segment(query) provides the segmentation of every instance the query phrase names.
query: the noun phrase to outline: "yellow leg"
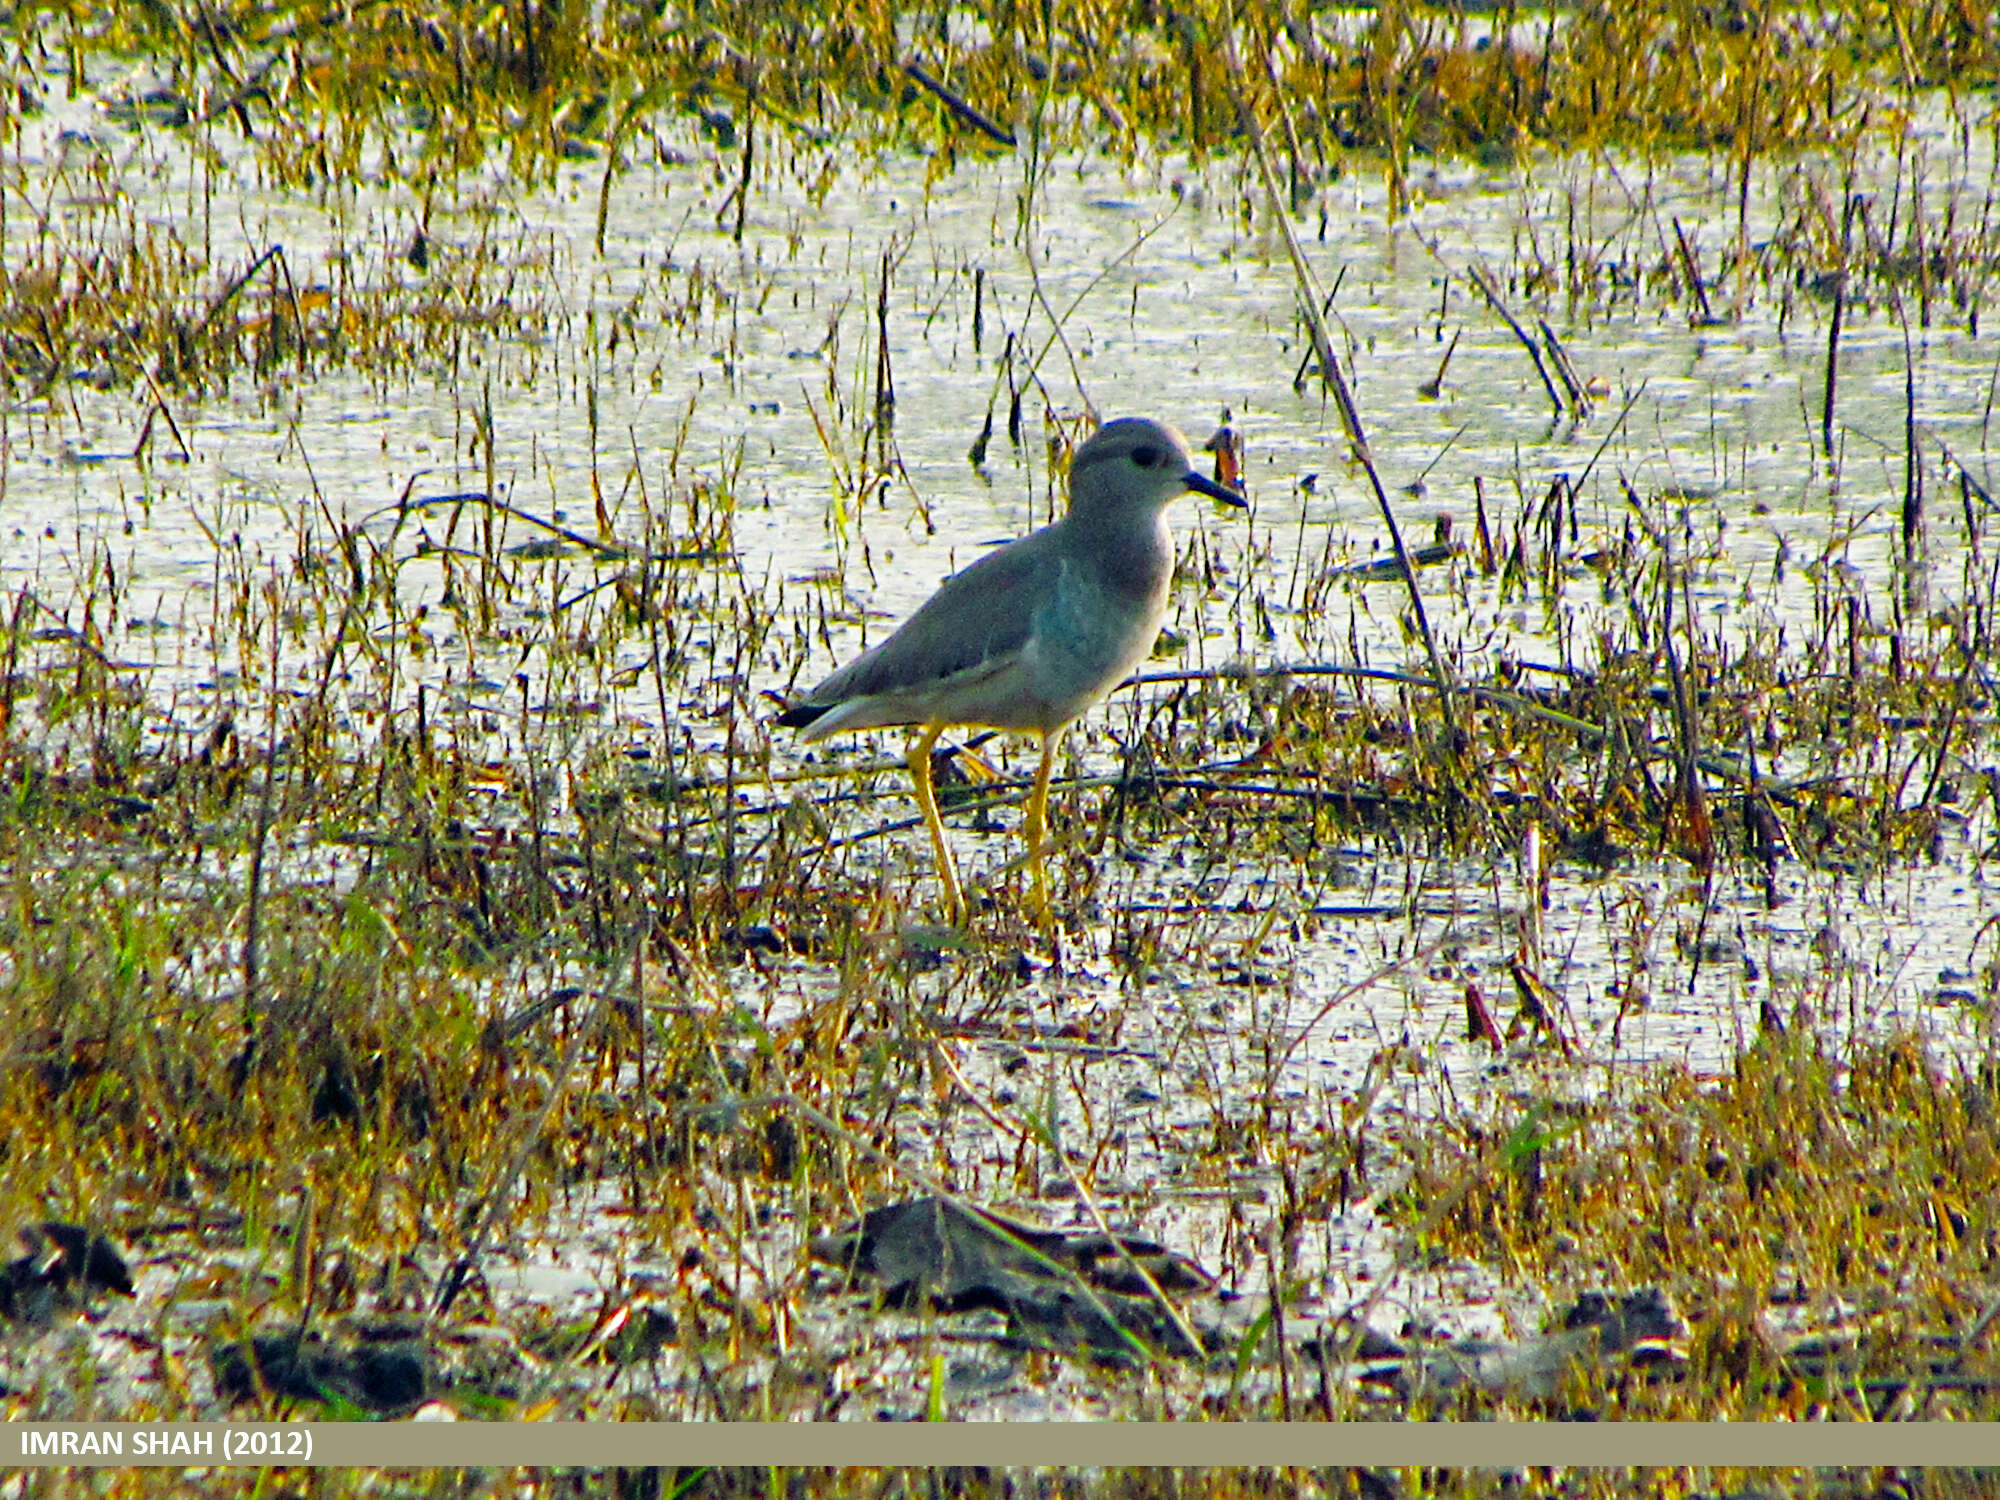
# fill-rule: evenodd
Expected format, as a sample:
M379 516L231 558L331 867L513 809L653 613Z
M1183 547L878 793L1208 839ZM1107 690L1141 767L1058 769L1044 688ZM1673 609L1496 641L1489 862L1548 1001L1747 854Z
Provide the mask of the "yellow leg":
M1033 902L1037 919L1045 923L1050 916L1051 906L1043 849L1047 843L1047 803L1054 758L1060 736L1059 732L1043 736L1042 754L1032 794L1026 812L1025 834L1032 866Z
M964 919L966 905L937 805L932 774L932 751L947 726L937 725L922 729L909 755L908 762L918 800L930 834L945 889L948 920L956 924Z

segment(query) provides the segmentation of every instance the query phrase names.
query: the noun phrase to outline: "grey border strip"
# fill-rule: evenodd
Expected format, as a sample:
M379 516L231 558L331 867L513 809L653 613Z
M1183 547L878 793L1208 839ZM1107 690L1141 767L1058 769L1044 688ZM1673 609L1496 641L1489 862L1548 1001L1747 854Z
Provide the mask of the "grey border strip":
M487 1466L547 1465L884 1466L1363 1466L1810 1467L1886 1464L2000 1465L2000 1423L1937 1424L1517 1423L834 1423L418 1423L8 1423L0 1426L0 1465L164 1465L186 1468L242 1465Z

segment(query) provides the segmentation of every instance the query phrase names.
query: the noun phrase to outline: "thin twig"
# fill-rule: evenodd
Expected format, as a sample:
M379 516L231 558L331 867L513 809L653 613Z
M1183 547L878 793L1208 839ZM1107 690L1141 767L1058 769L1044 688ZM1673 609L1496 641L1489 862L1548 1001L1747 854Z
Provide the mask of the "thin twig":
M586 1044L593 1039L609 1002L610 990L599 989L583 1025L574 1033L550 1081L545 1101L522 1133L510 1160L468 1210L464 1220L472 1227L464 1250L448 1271L430 1317L433 1324L443 1319L478 1267L488 1239L512 1188L545 1136L550 1118L566 1097L567 1085Z

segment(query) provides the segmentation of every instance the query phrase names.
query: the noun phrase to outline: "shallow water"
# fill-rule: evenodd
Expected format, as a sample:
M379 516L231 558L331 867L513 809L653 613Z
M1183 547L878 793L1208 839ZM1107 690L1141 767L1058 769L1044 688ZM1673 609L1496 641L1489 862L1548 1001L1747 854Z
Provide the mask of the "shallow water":
M64 625L108 562L122 592L102 646L148 693L160 735L198 733L225 712L264 723L262 655L232 624L232 600L315 559L337 566L337 528L356 528L393 558L401 655L355 680L344 706L364 737L425 685L495 764L555 764L595 748L653 756L664 731L648 643L634 634L587 667L551 657L554 632L592 630L592 589L622 567L570 547L518 559L493 630L469 630L432 544L466 547L487 514L396 506L483 488L489 411L493 470L514 506L595 536L593 484L620 538L681 551L677 646L690 667L669 734L712 765L727 735L763 737L730 710L819 675L886 630L958 566L1053 514L1044 412L1162 415L1200 441L1225 416L1247 440L1248 520L1184 503L1176 524L1214 586L1182 588L1169 626L1186 644L1161 670L1308 662L1426 670L1406 631L1403 586L1335 573L1382 556L1382 525L1329 402L1291 383L1304 351L1291 269L1239 167L1064 157L1042 178L1023 223L1024 161L872 160L801 146L758 194L740 246L716 222L736 168L696 136L671 140L685 165L632 167L613 183L603 254L593 248L602 164L581 162L549 193L494 179L429 219L430 269L408 263L420 206L392 179L343 184L318 203L262 189L241 141L110 123L87 96L28 121L18 161L56 236L151 235L205 247L222 277L279 243L295 285L334 287L327 334L387 295L510 315L438 334L431 355L369 372L310 353L206 400L171 396L186 461L156 424L146 457L132 458L150 398L76 378L7 411L0 453L0 587L31 592ZM1636 857L1607 874L1558 864L1541 911L1514 858L1443 864L1380 842L1239 866L1199 848L1114 848L1102 859L1099 914L1162 913L1160 956L1139 985L1122 976L1111 919L1089 917L994 1010L975 994L982 958L952 956L910 984L979 1089L1033 1096L1043 1126L1090 1145L1098 1194L1226 1276L1257 1276L1217 1203L1255 1210L1271 1186L1258 1161L1215 1159L1251 1094L1311 1130L1363 1094L1383 1140L1453 1111L1502 1120L1532 1097L1615 1095L1622 1079L1662 1059L1714 1074L1758 1031L1760 1005L1833 1038L1900 1024L1964 1052L1985 1046L1993 813L1985 800L1947 827L1936 863L1874 875L1782 865L1774 907L1748 873L1723 873L1705 894L1680 863ZM1680 551L1704 636L1739 643L1783 621L1796 641L1849 597L1873 623L1897 618L1906 336L1914 358L1932 561L1918 619L1964 597L1971 553L1945 450L1991 487L1988 435L1999 348L1945 308L1907 334L1890 306L1854 307L1841 345L1838 468L1817 451L1828 305L1803 286L1718 273L1729 245L1772 241L1814 171L1763 168L1741 226L1723 165L1540 158L1518 174L1439 168L1399 223L1365 170L1325 187L1300 218L1381 468L1413 546L1447 513L1465 537L1482 480L1496 531L1511 528L1561 474L1580 480L1572 559L1617 542L1632 520ZM1636 604L1578 564L1554 597L1509 597L1464 561L1419 575L1444 655L1477 672L1501 657L1589 669L1597 644L1627 638ZM1444 1316L1456 1332L1499 1331L1509 1310L1477 1267L1409 1278L1364 1197L1301 1260L1328 1308L1394 1279L1380 1317ZM1465 986L1510 1013L1510 958L1523 953L1566 1006L1574 1059L1524 1045L1498 1056L1465 1040ZM1556 421L1525 354L1467 280L1474 263L1495 274L1517 316L1546 315L1601 396L1587 423ZM1913 139L1928 156L1927 207L1972 221L1994 177L1990 133L1959 155L1942 108ZM772 1026L827 1002L836 982L821 964L730 972L734 996ZM1077 771L1113 771L1157 686L1118 696L1069 737ZM843 857L905 892L913 918L935 887L919 830L857 845ZM1724 326L1693 328L1668 271L1675 219L1699 248ZM1017 1195L1011 1143L949 1140L967 1195ZM1560 270L1572 228L1608 269L1571 297L1530 295L1510 278L1540 263ZM585 1297L598 1271L522 1251L519 1298ZM873 429L876 298L886 259L894 424ZM974 886L1020 853L1011 814L1000 833L953 832ZM848 837L908 813L893 773L833 830ZM803 753L781 732L770 743L776 769L898 753L899 741ZM726 626L746 599L781 621L755 657L733 656ZM309 684L324 647L310 630L283 643L282 688ZM497 550L548 541L535 526L498 516ZM1024 440L1006 438L1009 340ZM262 282L245 291L241 316L269 315ZM1419 394L1457 339L1438 400ZM1101 793L1062 801L1087 823ZM990 416L986 463L966 456ZM496 791L496 825L520 813Z

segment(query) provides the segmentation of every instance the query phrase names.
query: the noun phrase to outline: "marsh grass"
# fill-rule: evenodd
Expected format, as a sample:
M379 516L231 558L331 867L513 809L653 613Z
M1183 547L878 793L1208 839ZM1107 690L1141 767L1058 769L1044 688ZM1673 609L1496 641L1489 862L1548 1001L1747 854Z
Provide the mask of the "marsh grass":
M1541 1286L1674 1283L1686 1287L1696 1328L1687 1384L1630 1380L1580 1399L1613 1401L1626 1415L1662 1420L1698 1412L1767 1421L1834 1415L1850 1420L1949 1420L1970 1410L1990 1410L1991 1358L1985 1339L1997 1227L1985 1206L1995 1165L1991 1064L1942 1060L1906 1037L1865 1044L1838 1058L1777 1026L1743 1053L1728 1078L1705 1081L1667 1070L1612 1105L1520 1129L1526 1115L1500 1120L1420 1168L1407 1187L1413 1207L1454 1192L1425 1249L1432 1253L1502 1260ZM1472 1190L1458 1194L1469 1160L1498 1139L1506 1141L1503 1169L1479 1174Z
M679 1270L647 1295L673 1322L668 1348L731 1372L695 1404L723 1415L782 1414L854 1352L782 1355L779 1327L816 1293L772 1228L830 1223L911 1185L856 1142L902 1140L904 1110L930 1096L946 1171L976 1105L927 1061L943 1033L1015 1024L1022 958L1041 938L999 907L942 947L907 929L906 901L854 844L829 852L827 836L902 788L892 763L846 793L844 772L776 782L762 753L688 752L701 777L635 784L625 756L553 748L586 731L560 684L588 659L553 653L548 703L523 705L541 763L496 767L466 754L481 735L426 707L392 729L359 734L329 704L293 695L270 725L160 741L145 701L81 641L18 632L4 836L8 870L7 1212L114 1225L141 1254L177 1258L229 1308L224 1327L425 1308L437 1287L396 1267L467 1263L474 1279L450 1315L511 1318L478 1275L493 1242L608 1206ZM1122 848L1230 850L1219 870L1309 871L1357 836L1437 859L1542 831L1559 847L1608 864L1635 848L1702 872L1803 860L1879 870L1921 857L1954 807L1940 747L1984 731L1953 632L1881 662L1883 641L1828 624L1820 663L1682 641L1683 727L1662 652L1626 651L1599 673L1467 681L1469 779L1409 727L1427 684L1336 669L1272 679L1200 675L1155 697L1102 791L1104 818L1064 846L1059 894L1079 917L1116 890ZM1416 1171L1384 1211L1418 1225L1434 1196L1457 1201L1417 1248L1489 1264L1544 1286L1670 1282L1696 1305L1689 1383L1613 1382L1576 1398L1620 1415L1771 1417L1854 1410L1916 1348L1949 1344L1990 1269L1988 1085L1912 1039L1865 1043L1838 1057L1776 1034L1747 1052L1720 1088L1674 1074L1607 1099L1524 1155L1482 1156L1479 1134L1403 1140ZM1364 1128L1305 1129L1287 1109L1238 1110L1220 1093L1181 1170L1185 1188L1229 1191L1228 1161L1267 1160L1286 1184L1282 1220L1302 1226L1394 1173ZM1217 907L1150 908L1119 907L1106 957L1138 995L1161 965L1199 963L1258 984L1258 943ZM1838 1381L1792 1376L1776 1345L1717 1362L1760 1300L1794 1283L1864 1305L1866 1333ZM269 638L269 617L339 618L329 569L245 597L246 635ZM757 1013L757 973L829 965L827 997L800 1014ZM1043 1192L1051 1140L1032 1089L1021 1098L1011 1191ZM1699 748L1714 815L1694 821L1676 779L1687 738ZM1982 1412L1985 1385L1960 1382L1922 1408ZM597 630L655 628L639 585L640 608L608 611ZM1099 1146L1081 1169L1117 1174L1130 1149ZM1082 1034L1114 1045L1127 1024L1111 1010ZM791 1101L843 1122L856 1141L825 1135ZM560 1398L597 1411L587 1367L565 1367L583 1383ZM1624 581L1641 600L1658 581L1649 562ZM501 598L519 586L499 559L486 586ZM1806 743L1811 775L1774 775ZM1014 802L1025 788L1005 783L971 796ZM1799 994L1801 1027L1827 999Z
M1109 1201L1132 1214L1223 1202L1213 1251L1238 1281L1297 1286L1304 1244L1365 1205L1399 1238L1397 1272L1472 1263L1539 1294L1662 1284L1693 1324L1675 1379L1590 1365L1555 1399L1463 1387L1451 1416L1993 1417L1985 1334L1994 1252L1991 1059L1912 1035L1824 1034L1844 1003L1834 961L1778 984L1765 1031L1717 1074L1670 1067L1568 1104L1558 1082L1581 1029L1534 914L1496 900L1483 971L1424 924L1427 872L1520 859L1530 907L1556 861L1594 872L1650 861L1694 892L1630 911L1611 970L1621 1025L1648 1005L1655 947L1707 953L1713 891L1738 880L1775 906L1788 869L1876 882L1934 859L1991 810L1992 505L1975 462L1913 436L1893 579L1856 589L1842 543L1787 567L1811 577L1804 614L1725 634L1690 608L1723 554L1717 499L1602 474L1481 498L1477 533L1415 571L1431 598L1495 597L1545 626L1559 659L1531 661L1426 637L1404 570L1300 562L1281 606L1313 619L1354 598L1400 624L1413 666L1366 667L1348 653L1246 669L1165 669L1086 728L1059 791L1056 934L1017 914L1023 874L1000 857L968 931L933 929L894 747L806 761L773 747L770 698L851 639L847 577L874 568L864 523L900 485L887 311L907 244L883 252L861 345L813 307L825 375L802 384L833 482L827 572L791 580L744 576L742 446L700 465L679 434L600 432L595 381L657 385L676 348L728 365L778 292L665 248L620 316L577 315L562 290L574 267L471 187L482 163L534 184L581 158L611 181L692 129L720 229L792 191L810 206L844 152L982 152L1020 131L1031 178L1069 147L1239 156L1251 121L1296 208L1340 172L1383 172L1401 203L1420 159L1466 151L1524 160L1541 140L1647 158L1695 147L1723 172L1779 174L1785 212L1724 245L1665 231L1643 256L1523 236L1492 293L1592 322L1645 295L1702 324L1752 286L1839 348L1843 313L1976 325L1996 259L1992 224L1923 211L1921 185L1972 143L1914 148L1894 109L1921 86L1965 99L1992 82L1992 41L1961 6L1826 6L1805 18L1671 4L1532 15L1234 13L1243 74L1223 67L1219 9L999 7L982 27L872 8L394 10L357 30L303 9L40 11L18 20L41 86L83 88L86 60L143 63L156 87L113 118L250 153L269 190L316 203L347 237L320 258L255 238L212 252L225 212L190 183L185 224L156 224L121 187L115 153L77 147L46 196L0 188L0 364L37 442L81 428L76 381L140 402L145 474L176 477L182 414L245 391L268 404L336 369L395 393L422 371L467 393L446 441L478 489L406 492L354 525L311 482L284 555L259 555L215 498L213 596L176 621L201 676L162 695L123 651L146 625L110 541L80 525L66 599L19 589L0 635L0 1224L60 1217L111 1231L166 1290L146 1314L160 1361L92 1354L93 1380L31 1349L8 1374L8 1414L38 1419L212 1412L211 1352L279 1326L342 1337L375 1319L412 1319L435 1359L433 1393L465 1414L741 1418L906 1414L939 1322L878 1308L808 1258L806 1237L939 1179L969 1197ZM1311 1108L1289 1091L1297 947L1355 907L1401 922L1363 999L1378 1037L1349 1109ZM1352 1382L1308 1400L1268 1328L1235 1347L1230 1377L1163 1358L1086 1378L1118 1416L1423 1415L1428 1406ZM1393 995L1480 983L1496 1065L1519 1068L1518 1090L1471 1109L1393 1018ZM534 442L494 417L496 377L586 389L593 493L541 504ZM1280 591L1194 547L1178 588L1252 620ZM849 1493L855 1476L705 1473L671 1480L678 1493ZM1692 1493L1690 1477L1527 1474L1508 1493ZM1004 831L1027 788L1001 769L953 792L956 821ZM519 1266L552 1264L593 1279L597 1305L560 1314L510 1285ZM994 378L1015 437L1046 384L1026 352ZM1976 1032L2000 995L2000 950L1951 981ZM354 223L343 182L362 175L407 191L395 215ZM1019 1384L1073 1394L1081 1355L1022 1354ZM1404 1086L1435 1094L1435 1118L1387 1127L1370 1106ZM1399 1479L1410 1494L1488 1494L1501 1478L1422 1471ZM1024 1488L1154 1494L1184 1481L1115 1474ZM1290 1494L1295 1476L1242 1474L1186 1486ZM244 1407L275 1417L311 1405L265 1386ZM949 1493L1014 1493L1010 1479L938 1478ZM440 674L433 615L470 646ZM1957 562L1950 609L1925 605L1926 580ZM1582 598L1616 622L1588 640L1570 623ZM1858 191L1893 156L1893 202Z
M1245 119L1269 139L1294 209L1357 162L1384 171L1400 203L1421 160L1491 151L1509 160L1543 146L1648 157L1699 149L1743 179L1735 243L1712 248L1729 274L1790 275L1823 297L1835 282L1909 295L1925 327L1940 300L1973 317L1993 264L1985 227L1924 216L1925 150L1905 136L1897 106L1926 88L1969 95L1995 75L1994 39L1960 5L1846 6L1751 16L1680 1L1559 13L1386 11L1347 19L1268 8L1093 6L1068 13L1054 31L1034 7L1005 6L983 26L952 19L915 27L883 5L709 8L698 17L640 7L450 8L386 12L360 31L296 5L207 11L198 27L155 7L34 14L17 82L26 108L48 87L80 92L86 59L131 63L134 75L106 106L124 124L188 132L251 153L266 189L316 203L339 224L352 181L397 181L410 191L409 221L382 251L405 266L400 280L359 280L353 257L380 226L345 225L357 240L326 266L294 264L282 243L218 257L216 203L195 180L187 192L200 233L185 239L138 219L101 142L71 142L54 174L65 204L21 196L0 222L0 353L15 387L45 395L79 374L99 385L212 394L237 376L306 375L330 361L388 375L415 362L463 373L482 340L540 335L562 317L533 258L501 251L467 175L494 158L521 184L541 183L578 158L601 163L600 245L613 183L630 162L679 159L662 119L690 119L718 154L710 171L741 175L717 221L742 214L762 183L822 196L842 140L868 151L930 150L946 174L955 151L993 149L953 103L1045 154L1089 145L1131 158L1170 142L1202 157L1240 152ZM1530 245L1510 273L1528 291L1559 285L1583 300L1632 268L1605 264L1601 247L1572 240L1560 260ZM1748 221L1749 175L1808 147L1839 170L1805 174L1782 232L1767 240ZM1914 192L1885 206L1855 203L1858 159L1886 137L1909 156ZM1669 273L1709 317L1702 258L1684 241ZM1235 80L1221 62L1225 34L1252 63ZM680 295L693 316L705 295L699 266Z

